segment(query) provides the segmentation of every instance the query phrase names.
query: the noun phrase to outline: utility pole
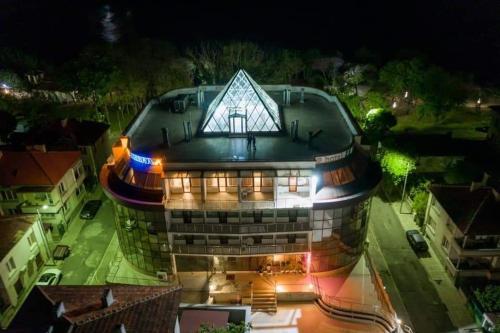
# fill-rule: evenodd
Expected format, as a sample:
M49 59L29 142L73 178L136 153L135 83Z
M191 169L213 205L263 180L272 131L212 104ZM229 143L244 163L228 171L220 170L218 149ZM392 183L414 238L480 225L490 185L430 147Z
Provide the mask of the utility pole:
M407 183L408 176L409 172L410 163L408 160L407 165L407 166L405 178L401 201L399 213L402 214L402 210L405 196L405 194Z

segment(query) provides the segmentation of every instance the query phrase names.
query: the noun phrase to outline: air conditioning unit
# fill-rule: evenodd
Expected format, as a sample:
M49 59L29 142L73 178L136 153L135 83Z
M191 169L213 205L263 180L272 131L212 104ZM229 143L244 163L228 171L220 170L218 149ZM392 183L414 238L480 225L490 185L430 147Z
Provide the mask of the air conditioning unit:
M168 281L168 273L163 271L157 271L156 274L157 278L162 281Z

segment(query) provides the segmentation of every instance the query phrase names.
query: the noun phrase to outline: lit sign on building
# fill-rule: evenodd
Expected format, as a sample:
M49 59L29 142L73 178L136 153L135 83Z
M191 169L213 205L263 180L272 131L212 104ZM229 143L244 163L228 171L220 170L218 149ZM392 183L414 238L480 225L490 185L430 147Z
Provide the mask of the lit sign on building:
M160 165L161 163L162 162L158 159L153 159L149 157L146 157L142 156L132 153L130 153L130 157L132 160L141 164L150 165Z

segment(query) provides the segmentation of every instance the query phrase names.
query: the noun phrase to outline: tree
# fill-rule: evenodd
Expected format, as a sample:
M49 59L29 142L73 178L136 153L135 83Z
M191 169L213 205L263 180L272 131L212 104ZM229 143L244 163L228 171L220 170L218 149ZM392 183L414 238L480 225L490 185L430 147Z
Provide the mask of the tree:
M15 130L17 123L16 118L10 113L6 111L0 110L0 140L7 143L9 135Z
M384 172L390 177L394 184L398 185L403 181L407 174L411 173L416 167L416 162L414 158L407 154L393 149L384 151L380 160L381 166Z
M429 193L428 189L429 181L425 181L420 183L413 187L410 191L410 196L412 199L412 208L415 213L416 222L420 226L422 226L425 219L425 215L428 201Z
M358 96L358 88L359 84L363 82L365 78L364 76L365 68L364 66L360 65L356 65L349 68L349 69L345 71L343 76L345 83L346 83L351 86L354 87L355 95Z
M389 129L393 127L397 124L397 120L395 116L390 112L380 108L375 109L371 109L367 114L363 123L365 133L371 142L377 142L385 136Z
M199 333L245 333L250 332L251 328L251 324L247 324L243 322L239 323L241 324L228 323L226 327L224 328L214 328L213 326L203 325L199 328Z
M8 70L0 70L0 85L1 85L5 84L7 87L15 89L21 89L25 87L25 83L19 76L19 75L12 71Z
M475 289L474 294L481 305L484 311L489 312L500 312L500 285L488 285L483 289Z
M439 67L433 66L426 71L422 77L422 81L415 93L418 97L422 99L423 103L417 107L417 111L421 116L430 115L437 119L442 119L445 113L461 105L465 102L467 96L462 82L457 77L453 76Z
M415 91L420 89L422 82L422 78L425 71L423 62L419 58L414 58L409 60L401 60L388 62L387 64L382 67L379 73L379 80L389 91L393 96L401 95L406 91L410 91L410 96L415 93Z

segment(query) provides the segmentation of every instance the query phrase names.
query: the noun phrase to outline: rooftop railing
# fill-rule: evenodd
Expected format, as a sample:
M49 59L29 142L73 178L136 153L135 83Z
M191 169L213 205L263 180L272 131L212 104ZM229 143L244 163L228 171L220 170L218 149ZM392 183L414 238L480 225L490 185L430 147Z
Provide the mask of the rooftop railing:
M273 201L242 201L240 202L235 200L231 201L227 200L215 201L208 201L184 199L174 199L164 200L166 209L175 210L197 210L220 211L247 210L255 210L289 208L308 208L312 207L312 201L308 198L302 198L298 199L277 199Z

